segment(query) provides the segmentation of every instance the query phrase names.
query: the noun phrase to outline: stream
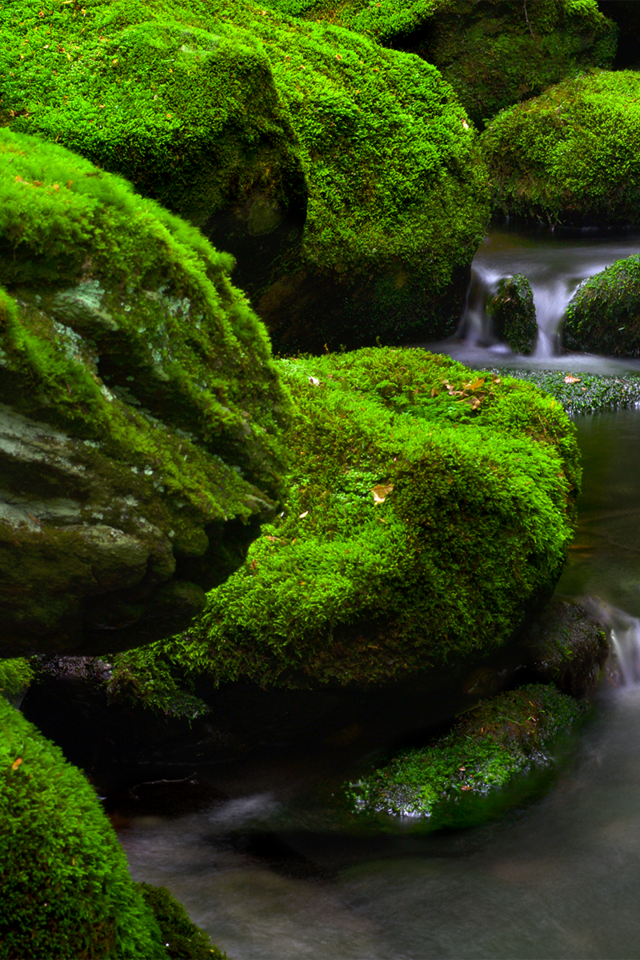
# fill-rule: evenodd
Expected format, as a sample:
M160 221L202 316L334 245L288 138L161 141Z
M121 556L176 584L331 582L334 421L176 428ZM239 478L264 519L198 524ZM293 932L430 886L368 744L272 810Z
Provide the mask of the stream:
M557 593L574 597L589 597L605 613L619 645L618 674L601 687L594 717L583 730L577 750L544 797L483 828L421 835L399 829L395 835L357 836L326 830L311 816L287 823L282 812L324 761L314 756L266 763L254 758L243 767L198 771L226 797L181 816L136 816L119 826L133 878L167 886L232 960L419 960L451 958L640 958L637 912L640 871L640 661L640 446L640 410L630 409L577 419L584 470L578 529ZM490 287L510 249L510 273L523 272L531 278L540 322L547 324L542 354L555 342L559 304L586 274L640 248L640 240L629 237L608 242L587 236L574 240L524 238L504 233L494 234L479 254L476 273ZM594 357L541 357L525 361L529 365L609 372L638 365ZM496 352L471 338L438 347L476 365L496 362ZM554 300L556 306L545 314L538 305ZM503 353L499 362L525 363Z

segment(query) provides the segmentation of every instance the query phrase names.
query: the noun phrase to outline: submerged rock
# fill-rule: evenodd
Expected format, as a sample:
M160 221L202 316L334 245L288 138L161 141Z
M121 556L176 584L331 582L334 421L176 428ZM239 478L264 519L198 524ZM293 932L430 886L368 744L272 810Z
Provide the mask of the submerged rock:
M619 261L582 283L567 307L562 328L562 342L567 349L592 351L611 356L640 357L640 256L636 255Z
M289 444L293 455L291 496L282 515L264 529L241 570L209 595L205 614L181 639L116 659L114 681L148 673L159 659L175 674L209 673L216 681L247 679L263 685L302 686L318 683L377 683L491 651L506 642L528 611L549 596L561 571L574 522L579 458L574 431L560 405L527 384L471 371L445 357L408 350L373 349L279 363L294 398L296 413Z
M481 137L482 148L491 172L494 208L505 214L539 218L551 223L602 224L638 222L640 207L640 75L633 70L614 72L598 71L555 85L538 97L504 111L495 118Z
M215 243L238 258L238 283L248 291L271 332L276 347L287 352L369 344L438 338L454 332L464 301L470 262L483 234L488 218L488 183L476 135L454 93L434 66L337 27L289 19L245 1L174 4L170 13L154 14L147 5L89 0L81 9L63 5L52 14L31 0L13 0L12 14L0 27L4 77L0 121L8 126L61 142L108 169L125 175L141 191L202 228ZM33 17L42 29L32 31Z
M487 312L492 321L494 333L502 340L506 341L514 352L527 355L533 352L537 336L536 314L532 289L527 278L520 274L500 280L497 293L487 305Z
M280 434L289 404L279 384L265 330L242 295L227 280L232 258L216 252L199 232L133 192L128 184L60 147L2 130L0 134L0 284L0 410L0 617L0 656L72 650L85 653L103 653L145 643L183 629L204 604L204 591L225 579L241 562L262 521L272 515L280 489Z
M521 801L536 785L534 780L525 781L524 774L540 773L554 766L553 748L559 737L568 732L585 714L585 706L553 687L537 684L503 693L490 700L483 701L457 719L451 731L428 746L403 752L389 762L346 788L347 802L354 813L367 817L383 815L394 817L426 818L432 827L451 826L469 826L501 813L509 806Z
M337 3L332 0L271 0L269 5L287 14L336 23L371 37L383 45L415 53L437 66L454 89L473 121L480 126L505 107L540 93L549 86L590 67L608 67L616 51L617 28L598 8L597 0L536 0L532 3L507 3L502 0L412 0L384 0L374 4L359 0ZM612 4L605 4L605 15Z

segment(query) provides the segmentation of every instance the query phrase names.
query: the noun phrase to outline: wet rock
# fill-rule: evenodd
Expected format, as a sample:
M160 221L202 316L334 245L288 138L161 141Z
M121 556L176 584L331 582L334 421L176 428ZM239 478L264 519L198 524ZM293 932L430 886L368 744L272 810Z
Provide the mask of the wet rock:
M287 401L279 385L266 334L242 294L228 283L229 256L215 252L199 232L133 192L130 186L62 148L3 130L0 134L0 184L4 195L0 240L0 384L0 656L56 652L103 653L146 643L181 629L203 608L205 590L222 581L240 564L263 519L271 516L280 490L278 435L287 418Z
M582 283L567 307L562 328L562 342L567 349L594 351L604 355L634 357L640 355L640 256L635 255L619 261Z
M576 697L585 697L594 691L602 677L610 648L606 629L593 613L576 603L555 598L529 629L525 642L528 662L535 678L542 683L554 683L560 691Z
M493 323L493 331L501 340L506 341L514 352L527 355L533 352L537 335L536 314L532 290L528 279L520 274L500 280L497 293L487 305L487 313Z

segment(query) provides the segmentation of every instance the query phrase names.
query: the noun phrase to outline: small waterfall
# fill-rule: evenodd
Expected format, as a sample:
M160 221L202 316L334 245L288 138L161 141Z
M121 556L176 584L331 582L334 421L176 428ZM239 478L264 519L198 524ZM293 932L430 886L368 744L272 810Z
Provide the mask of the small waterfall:
M609 631L612 647L612 651L607 668L610 679L617 685L627 687L640 686L640 618L635 617L596 598L588 598L583 604Z

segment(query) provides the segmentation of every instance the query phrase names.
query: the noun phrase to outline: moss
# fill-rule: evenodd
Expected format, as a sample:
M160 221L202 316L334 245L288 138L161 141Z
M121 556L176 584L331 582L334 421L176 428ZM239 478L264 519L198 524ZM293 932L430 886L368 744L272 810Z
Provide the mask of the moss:
M364 817L383 814L398 817L428 818L433 826L469 826L497 813L510 803L524 798L523 790L509 794L505 790L524 774L553 765L552 749L559 736L565 733L584 716L585 706L552 687L537 684L504 693L490 700L480 702L474 709L458 718L451 731L428 746L401 753L387 764L346 788L346 797L353 811ZM532 789L533 781L527 785L521 781L521 787Z
M208 935L191 921L183 906L163 887L156 887L146 883L135 884L142 894L146 904L152 910L162 934L162 938L167 948L167 956L173 960L227 960L227 955L212 945Z
M376 335L395 340L452 333L460 310L464 283L449 284L467 269L487 222L487 183L474 132L454 94L433 66L334 26L287 19L250 2L189 0L189 4L91 0L83 7L14 0L11 18L0 27L4 122L17 129L53 138L132 180L137 188L205 227L218 242L224 236L241 259L240 272L279 346L287 349L374 343ZM283 237L270 243L281 223ZM265 258L252 277L255 258Z
M577 375L568 370L562 371L528 370L514 370L502 368L492 368L491 373L501 376L508 375L522 381L534 384L541 390L560 402L570 416L595 413L601 411L636 406L640 404L640 376L632 374L615 376L583 373Z
M125 856L91 786L78 769L66 762L59 748L49 742L12 707L0 697L0 883L3 893L3 909L0 915L0 954L10 960L26 957L123 958L162 958L167 956L154 916L128 874Z
M533 294L529 281L525 276L519 274L500 281L496 295L487 305L487 312L492 321L494 332L501 340L505 340L514 352L527 355L533 352L537 336L537 322Z
M18 700L28 687L34 676L34 671L28 659L21 658L15 659L0 659L0 694L10 702Z
M596 72L563 82L534 99L501 112L482 135L481 144L492 174L495 208L505 213L528 217L539 217L551 223L594 223L637 222L640 205L640 108L638 104L640 77L635 71Z
M279 436L287 420L288 398L279 383L266 332L245 298L228 280L231 258L214 250L200 232L134 192L127 183L58 146L0 129L0 284L0 408L2 473L12 493L0 516L0 565L3 569L2 618L10 654L42 650L52 652L56 645L90 637L92 619L102 636L93 652L107 652L121 624L136 624L140 641L145 608L150 633L192 616L202 603L203 591L239 565L261 518L268 516L281 492L282 447ZM90 617L84 599L90 595L97 610ZM115 592L129 590L115 603Z
M549 86L590 67L608 67L616 51L617 28L599 10L595 0L537 0L527 6L521 2L456 0L382 0L379 4L364 0L315 0L271 0L270 5L287 14L336 23L371 37L386 46L411 51L437 66L454 89L473 121L480 126L505 107L540 93Z
M640 356L640 256L636 255L619 261L582 283L566 309L562 330L563 344L570 350L596 351L604 355L635 357Z
M224 585L210 593L205 613L194 628L173 641L151 649L186 675L206 672L217 682L245 677L263 685L304 686L313 683L370 683L401 676L493 648L504 642L529 607L549 592L559 575L574 521L574 500L580 480L575 434L560 406L530 386L511 379L475 374L447 358L410 350L373 349L347 354L283 361L279 365L295 399L296 411L290 442L293 458L292 491L285 511L251 548L246 565ZM115 672L144 668L136 652L116 657Z

